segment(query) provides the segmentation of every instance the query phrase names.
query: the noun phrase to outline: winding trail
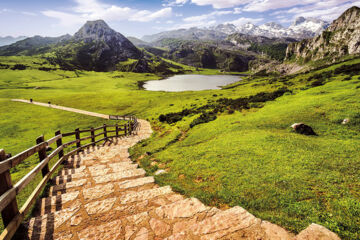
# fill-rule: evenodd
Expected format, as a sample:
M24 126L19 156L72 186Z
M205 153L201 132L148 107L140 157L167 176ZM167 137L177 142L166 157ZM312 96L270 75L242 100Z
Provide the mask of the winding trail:
M52 185L49 190L46 197L38 200L31 219L24 224L24 228L16 234L18 239L45 240L51 239L66 240L130 240L165 239L169 240L206 239L245 239L264 240L268 239L281 240L340 240L338 236L320 225L313 224L295 236L279 226L255 217L244 209L238 206L225 210L206 206L195 198L188 198L173 192L170 186L161 187L156 184L153 176L146 176L146 172L130 159L128 149L140 141L149 138L152 133L151 124L144 120L138 120L140 124L137 134L125 137L114 139L96 147L91 147L67 160L58 175L51 180ZM100 114L81 110L36 102L32 104L108 119L109 115ZM12 101L30 103L30 101L18 99Z

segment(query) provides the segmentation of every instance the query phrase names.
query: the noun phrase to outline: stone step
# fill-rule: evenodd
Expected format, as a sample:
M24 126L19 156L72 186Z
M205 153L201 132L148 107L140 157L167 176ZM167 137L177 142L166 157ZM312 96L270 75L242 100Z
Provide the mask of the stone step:
M96 184L119 181L133 178L137 178L145 176L145 170L141 169L129 169L131 170L126 170L121 172L115 173L110 173L105 175L94 177L93 179Z
M64 175L68 171L62 171L60 175L52 179L53 184L61 184L73 181L73 180L80 179L97 176L105 175L109 173L118 173L126 170L135 169L138 167L138 164L134 164L131 162L123 162L119 163L114 163L106 165L99 165L86 168L76 169L74 169L73 174ZM88 172L89 170L90 174Z
M92 166L100 164L112 163L119 162L131 162L131 159L128 157L124 157L126 156L120 157L121 156L110 158L112 157L101 156L99 159L97 158L86 160L82 160L84 159L78 160L74 159L72 160L64 161L64 167L69 168L78 168L82 166Z
M120 204L125 204L143 201L147 200L163 195L173 193L170 186L167 186L163 187L157 188L141 191L132 193L124 195L125 196L120 197Z
M187 239L195 237L197 239L221 239L226 236L226 239L267 239L266 234L264 230L261 226L261 220L257 218L242 208L237 206L230 209L224 211L220 211L211 217L208 217L201 221L197 222L193 222L180 228L175 228L176 230L171 236L165 239L171 240L174 239Z
M59 195L40 199L37 206L38 206L38 211L36 215L37 216L42 215L53 212L59 211L62 209L66 208L67 203L72 204L75 200L79 199L80 191L73 191L75 192L66 193Z
M52 186L50 187L49 194L51 196L55 196L61 194L67 193L68 192L72 192L78 190L78 188L84 186L89 183L87 179L79 179L81 180L77 180L61 184Z
M109 221L114 224L105 223L97 226L91 225L82 230L77 233L77 237L80 239L125 239L150 239L162 239L173 234L172 232L186 223L186 228L195 222L191 220L189 221L186 220L192 218L196 215L204 214L206 217L208 213L211 216L220 210L204 206L200 201L194 198L184 199L178 198L177 201L170 204L165 204L160 207L141 212L134 212L134 214ZM110 229L105 232L102 230L107 228L110 224L114 226L116 220L116 229L123 229L123 232L119 231L117 235L112 235L115 233Z
M80 189L75 191L71 191L66 193L53 196L41 199L38 204L38 211L36 215L39 215L58 211L65 208L70 207L73 202L80 199L86 202L92 201L97 199L102 198L111 194L118 196L126 194L125 190L130 189L141 187L154 183L154 179L152 176L131 180L127 180L120 182L110 183L98 185L94 187L89 187ZM119 192L115 192L115 188L119 190Z
M81 203L77 202L70 208L65 209L41 216L32 218L26 223L24 224L27 231L27 237L30 239L58 239L57 234L54 234L54 231L66 222L68 222L80 209L80 204Z
M57 185L58 185L74 181L80 179L88 178L89 176L90 175L85 172L83 173L78 173L66 175L62 175L55 177L51 180L52 184Z

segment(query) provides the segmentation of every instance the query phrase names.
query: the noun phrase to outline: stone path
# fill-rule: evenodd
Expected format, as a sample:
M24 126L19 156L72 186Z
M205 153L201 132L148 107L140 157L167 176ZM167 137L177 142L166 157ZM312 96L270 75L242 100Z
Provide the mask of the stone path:
M244 209L238 206L227 210L221 210L203 205L197 198L185 198L181 195L174 193L169 186L161 187L155 184L153 176L145 176L145 171L132 162L129 156L128 149L139 141L149 137L152 131L149 123L143 120L139 120L141 126L137 135L117 139L102 146L91 149L68 160L63 170L52 181L48 197L39 200L33 217L26 224L25 234L27 239L92 240L113 240L117 239L128 240L165 239L169 240L192 239L276 239L280 240L295 239L299 240L312 239L339 239L335 234L320 226L314 224L302 232L296 237L280 227L255 217Z

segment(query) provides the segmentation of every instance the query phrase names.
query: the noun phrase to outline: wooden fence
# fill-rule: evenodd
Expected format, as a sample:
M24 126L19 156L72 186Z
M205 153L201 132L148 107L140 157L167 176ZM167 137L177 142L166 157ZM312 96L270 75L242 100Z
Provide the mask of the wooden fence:
M71 156L76 154L80 151L91 146L94 146L99 143L114 138L133 134L139 126L136 117L118 116L114 116L113 119L123 119L128 121L121 125L105 125L98 127L85 130L75 129L75 132L65 133L61 133L61 130L55 132L55 136L45 142L44 136L41 136L36 139L36 145L8 159L4 150L0 149L0 210L5 230L0 234L0 239L11 239L38 197L51 177L60 166L66 160ZM26 175L14 185L12 183L10 169L13 168L38 152L39 159L39 163ZM19 209L17 203L16 197L35 177L41 171L43 178L28 198L23 206ZM49 170L49 161L58 155L59 160ZM46 152L50 145L56 145L56 149L49 154ZM64 138L74 136L76 139L63 143ZM79 137L85 133L88 133L88 136ZM85 140L90 143L82 145ZM66 154L64 150L70 150ZM76 145L75 149L68 149L74 147Z

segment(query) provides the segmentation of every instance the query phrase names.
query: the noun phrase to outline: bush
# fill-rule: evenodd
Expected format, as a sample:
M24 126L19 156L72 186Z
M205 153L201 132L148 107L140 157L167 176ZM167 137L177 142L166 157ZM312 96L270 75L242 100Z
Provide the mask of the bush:
M208 122L216 120L217 117L215 113L209 112L207 112L202 114L190 124L190 128L192 128L197 125L200 124L204 123L208 123Z
M15 70L24 70L28 67L22 64L17 64L15 65L10 69Z

